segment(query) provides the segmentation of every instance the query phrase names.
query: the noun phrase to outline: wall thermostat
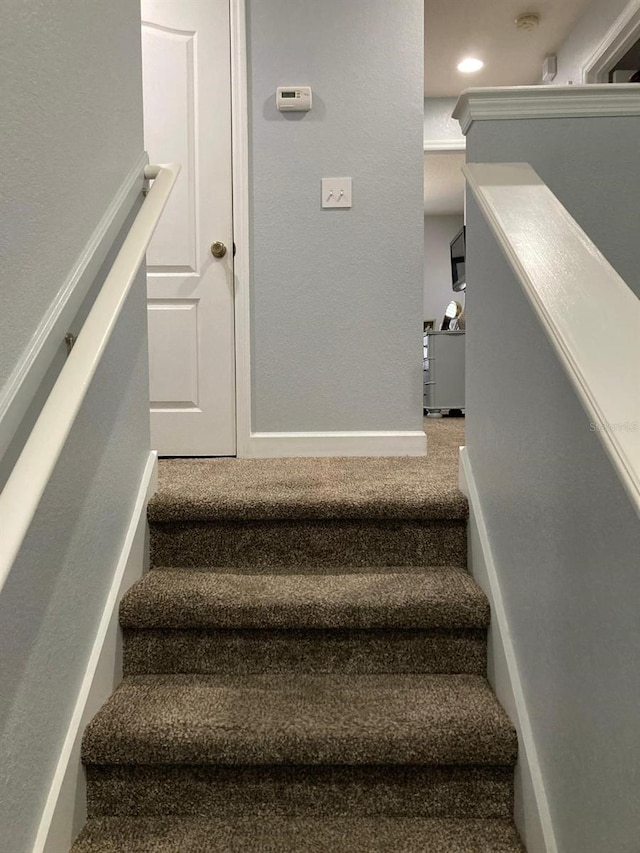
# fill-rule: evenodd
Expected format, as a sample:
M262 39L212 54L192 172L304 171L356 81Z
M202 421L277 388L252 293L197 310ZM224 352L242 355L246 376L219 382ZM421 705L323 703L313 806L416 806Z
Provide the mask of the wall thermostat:
M280 111L309 111L312 107L312 96L311 87L307 86L293 86L289 87L278 87L276 97L277 109Z

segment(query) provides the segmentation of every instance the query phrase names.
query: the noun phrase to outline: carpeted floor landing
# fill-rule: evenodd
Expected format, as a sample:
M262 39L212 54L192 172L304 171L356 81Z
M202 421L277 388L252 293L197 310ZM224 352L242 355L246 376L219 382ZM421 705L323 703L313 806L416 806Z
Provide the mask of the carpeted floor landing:
M82 746L87 775L88 820L72 853L236 853L523 853L513 822L513 769L517 752L516 733L486 680L486 636L490 615L486 596L465 570L467 502L457 489L458 446L463 443L464 420L426 421L430 450L428 458L246 460L161 460L159 489L149 505L152 569L122 598L124 681L87 727Z

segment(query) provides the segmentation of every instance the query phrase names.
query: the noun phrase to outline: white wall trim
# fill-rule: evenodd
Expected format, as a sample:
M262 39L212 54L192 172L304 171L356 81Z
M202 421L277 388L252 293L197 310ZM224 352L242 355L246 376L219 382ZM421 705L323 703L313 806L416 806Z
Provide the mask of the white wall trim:
M262 458L344 456L424 456L427 450L426 437L424 431L347 431L343 432L252 432L244 455L249 458Z
M141 481L130 522L108 594L73 712L51 784L33 848L31 853L60 853L68 851L86 819L86 787L84 771L80 758L81 742L85 726L121 680L121 637L118 620L118 606L123 593L143 574L148 562L146 508L149 499L157 488L157 453L151 451Z
M462 167L468 184L501 250L516 276L587 415L589 428L600 440L637 513L640 518L640 432L638 428L637 380L632 370L621 370L620 365L636 365L638 361L638 330L640 326L640 301L529 164L474 164ZM594 348L593 333L594 328L610 329ZM627 87L635 90L640 104L640 85Z
M248 456L251 439L251 361L250 338L250 234L249 133L249 115L245 0L230 0L231 78L233 216L234 241L236 250L234 261L235 309L236 411L236 452L238 457Z
M631 0L618 18L607 32L598 46L582 67L581 74L581 79L584 84L599 83L607 83L609 71L628 50L640 36L640 0Z
M515 819L529 853L558 853L557 846L542 774L515 653L511 632L481 504L466 446L460 450L459 479L460 490L468 497L470 508L468 543L468 569L489 598L492 616L488 639L489 667L489 678L498 698L509 714L517 730L519 751L516 773Z
M466 150L466 139L428 139L424 140L423 147L425 152L454 152Z
M535 86L507 87L500 89L469 89L461 94L452 115L460 122L462 132L466 135L474 121L485 120L538 119L640 115L640 84L600 84L585 86Z
M57 353L64 344L64 337L87 295L120 230L123 226L143 188L144 169L149 160L147 154L143 152L135 163L121 185L76 261L74 266L49 307L7 381L0 391L0 457L5 453L22 421Z

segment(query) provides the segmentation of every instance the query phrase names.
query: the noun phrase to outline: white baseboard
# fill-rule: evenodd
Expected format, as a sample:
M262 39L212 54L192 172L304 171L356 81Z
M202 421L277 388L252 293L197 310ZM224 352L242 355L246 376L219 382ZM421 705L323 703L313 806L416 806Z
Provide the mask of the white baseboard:
M480 501L466 447L460 447L459 487L469 500L468 561L469 571L487 595L491 608L492 618L488 638L488 678L499 700L509 715L518 732L518 761L515 772L515 821L529 853L558 853L547 799L513 645L512 637Z
M242 455L246 458L318 457L331 456L425 456L427 451L426 435L423 431L347 431L343 432L252 432Z
M32 853L67 853L86 819L86 782L80 756L82 736L86 725L119 683L122 676L122 647L118 619L118 605L123 594L144 572L148 558L146 511L148 500L157 488L157 454L152 450L144 471L130 523L108 595L68 729L43 812Z

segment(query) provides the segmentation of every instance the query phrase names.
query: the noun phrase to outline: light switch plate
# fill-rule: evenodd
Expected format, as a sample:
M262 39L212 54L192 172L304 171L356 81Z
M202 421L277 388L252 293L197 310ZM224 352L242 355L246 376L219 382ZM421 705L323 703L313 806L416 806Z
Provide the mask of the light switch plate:
M328 177L322 179L321 183L322 203L322 208L352 208L352 177Z

